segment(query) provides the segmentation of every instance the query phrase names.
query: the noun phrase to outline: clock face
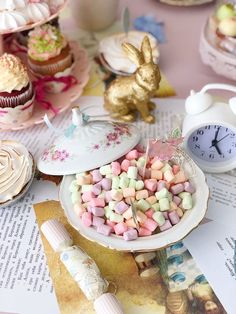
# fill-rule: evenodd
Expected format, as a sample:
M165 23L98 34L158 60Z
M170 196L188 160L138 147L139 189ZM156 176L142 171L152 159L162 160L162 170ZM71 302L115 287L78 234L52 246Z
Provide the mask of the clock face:
M200 128L195 131L189 136L187 144L189 149L192 153L194 155L200 159L209 162L221 162L228 161L236 157L236 133L229 128L223 126L217 125L207 125Z

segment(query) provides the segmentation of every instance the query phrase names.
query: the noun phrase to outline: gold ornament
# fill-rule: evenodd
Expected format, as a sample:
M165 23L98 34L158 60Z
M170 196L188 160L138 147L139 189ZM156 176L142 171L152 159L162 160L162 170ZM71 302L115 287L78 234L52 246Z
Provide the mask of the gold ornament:
M140 113L143 120L148 123L155 123L155 117L149 113L155 108L155 104L149 101L152 98L159 87L161 77L159 69L157 65L153 63L152 50L149 39L146 35L142 42L141 51L129 43L123 43L122 46L130 60L136 64L137 68L136 72L132 75L128 77L120 77L113 81L105 92L104 95L104 107L110 112L112 117L118 119L128 122L135 121L135 110Z

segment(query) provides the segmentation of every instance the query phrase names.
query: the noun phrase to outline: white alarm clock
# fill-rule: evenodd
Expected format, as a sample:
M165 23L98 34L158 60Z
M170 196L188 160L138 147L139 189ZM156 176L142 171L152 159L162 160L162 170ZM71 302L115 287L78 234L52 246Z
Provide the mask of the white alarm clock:
M236 86L215 83L204 86L200 92L191 91L190 96L186 99L185 106L186 112L187 114L183 122L182 133L184 137L184 148L190 156L204 171L218 173L225 172L234 169L236 166L236 97L231 98L228 103L220 101L215 101L213 97L205 91L212 89L218 89L236 92Z

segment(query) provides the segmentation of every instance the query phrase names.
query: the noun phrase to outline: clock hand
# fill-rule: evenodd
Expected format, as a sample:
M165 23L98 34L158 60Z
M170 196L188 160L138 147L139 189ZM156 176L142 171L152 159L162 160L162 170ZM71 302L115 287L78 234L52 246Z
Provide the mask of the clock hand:
M214 145L214 146L216 150L219 155L222 155L222 153L217 144Z
M215 136L214 141L216 141L219 133L220 128L219 126L216 132L215 131Z
M213 139L212 144L209 148L215 147L216 145L224 139L230 135L228 134L224 136L224 137L217 141L218 140L214 140Z

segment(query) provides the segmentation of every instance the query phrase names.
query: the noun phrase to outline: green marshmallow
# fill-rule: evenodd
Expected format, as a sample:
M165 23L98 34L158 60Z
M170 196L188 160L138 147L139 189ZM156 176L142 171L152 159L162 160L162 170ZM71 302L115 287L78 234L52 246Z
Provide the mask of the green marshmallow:
M82 193L87 192L92 190L93 186L94 185L90 185L88 184L86 185L82 185L81 190Z
M166 211L170 209L170 203L168 198L162 198L159 200L160 210L161 211Z
M136 181L135 189L138 190L142 190L144 187L144 182L141 180L137 180L139 181Z
M120 179L118 176L114 176L112 179L112 189L119 189Z
M111 165L107 165L100 167L100 169L99 170L102 175L112 174L112 170Z
M110 214L110 221L118 223L123 222L123 218L124 219L122 215L115 213L112 211Z
M128 177L126 172L122 172L119 177L122 178L124 177Z
M164 166L164 167L161 168L161 170L164 174L167 170L173 169L172 168L167 162Z
M169 192L166 188L162 188L161 190L155 193L156 198L159 200L163 198L168 198L169 194Z
M138 209L144 212L148 210L150 207L151 206L146 200L142 199L138 201L136 206L137 206Z
M192 197L191 195L187 195L183 198L182 203L181 205L183 209L187 210L192 208L193 206L193 202Z
M121 177L120 179L119 186L121 189L126 188L129 186L129 180L130 182L129 178L124 176L125 177Z
M117 202L115 201L110 201L108 204L109 208L112 210L114 210L114 208Z
M159 211L160 210L160 206L159 203L154 203L156 204L152 204L151 207L153 209L156 211Z
M75 191L73 192L72 192L71 196L71 200L73 204L74 204L81 201L81 193L79 191Z
M188 192L182 192L177 195L182 199L184 199L187 195L188 197L192 195Z
M138 169L139 168L145 167L144 166L146 162L146 161L145 157L140 157L137 162Z
M172 193L168 192L168 194L167 198L168 198L170 202L172 201L173 197Z
M112 209L108 206L104 207L104 210L106 218L110 219L111 212L112 213L113 213Z
M161 212L157 211L159 212L155 212L152 217L154 221L155 220L158 224L160 226L162 226L165 222L165 218L164 216Z
M70 185L69 187L69 191L72 193L73 192L78 191L79 187L76 180L73 180Z
M106 174L106 176L104 177L111 179L113 178L113 174Z
M135 190L136 184L137 181L134 179L130 179L129 184L128 188L129 187L130 188L134 188Z
M80 172L82 173L77 173L76 176L77 179L82 176L84 176L88 174L85 172Z

